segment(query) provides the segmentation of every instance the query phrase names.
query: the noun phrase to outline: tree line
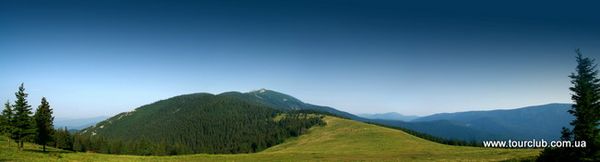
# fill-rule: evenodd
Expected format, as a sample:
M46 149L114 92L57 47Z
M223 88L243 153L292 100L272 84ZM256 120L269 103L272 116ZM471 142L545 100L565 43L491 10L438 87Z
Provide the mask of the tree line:
M258 152L283 142L286 138L298 136L307 132L308 129L314 125L325 125L325 123L321 120L322 116L311 116L307 114L286 114L286 116L269 127L261 126L255 126L225 130L212 128L208 134L201 133L202 129L191 129L187 132L183 134L169 134L165 133L159 138L151 136L142 136L136 139L128 138L125 139L98 135L92 136L78 133L74 135L73 150L80 152L92 152L112 154L145 155L176 155L202 153L220 154L243 153L249 153ZM239 122L250 122L242 120ZM224 124L223 127L228 127ZM181 126L184 127L192 127L188 126Z
M399 126L386 125L384 124L370 121L366 121L366 123L388 128L400 130L414 136L434 142L442 144L458 146L466 146L483 147L483 145L481 141L473 140L468 141L466 140L457 139L445 138L428 134Z
M43 151L46 151L46 146L49 142L53 142L52 139L56 132L53 126L54 117L52 115L53 112L47 99L43 97L40 104L33 114L32 109L27 100L28 95L25 90L23 82L18 88L18 90L15 94L16 99L13 105L8 100L4 105L4 109L0 115L0 133L9 137L8 140L8 144L10 147L10 140L15 140L19 151L23 150L24 142L34 142L43 146ZM62 133L62 131L58 131L58 135ZM52 143L56 145L56 142Z

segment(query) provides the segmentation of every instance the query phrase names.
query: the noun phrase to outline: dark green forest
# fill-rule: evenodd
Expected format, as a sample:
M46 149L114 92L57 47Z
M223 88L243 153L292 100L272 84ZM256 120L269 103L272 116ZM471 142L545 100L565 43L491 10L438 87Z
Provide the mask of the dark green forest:
M73 147L74 151L88 151L115 154L158 155L170 155L204 153L246 153L257 152L283 142L286 138L299 136L312 126L325 124L321 119L322 115L302 113L291 110L285 111L271 108L258 103L250 102L226 95L199 94L182 95L143 106L133 111L122 113L81 131L74 136Z

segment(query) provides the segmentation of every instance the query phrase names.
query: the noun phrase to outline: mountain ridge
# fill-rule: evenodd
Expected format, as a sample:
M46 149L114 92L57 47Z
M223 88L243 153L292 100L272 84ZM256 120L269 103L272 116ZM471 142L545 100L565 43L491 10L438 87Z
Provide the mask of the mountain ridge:
M367 113L357 114L357 116L369 119L376 119L389 120L393 120L410 121L418 118L421 116L411 115L405 115L395 112L389 112L385 113L375 113L371 114Z
M574 117L567 112L571 107L571 104L559 103L551 103L549 104L537 105L511 109L503 109L476 111L472 111L448 113L440 113L422 117L411 121L415 123L422 122L430 122L442 120L447 120L456 122L460 125L478 129L486 132L500 135L505 139L535 139L558 139L560 136L560 129L563 127L570 127L569 123Z

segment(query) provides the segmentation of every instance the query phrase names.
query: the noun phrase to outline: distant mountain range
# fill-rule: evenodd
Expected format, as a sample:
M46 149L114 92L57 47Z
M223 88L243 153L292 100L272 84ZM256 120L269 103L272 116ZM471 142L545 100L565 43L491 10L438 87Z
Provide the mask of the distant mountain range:
M506 139L522 140L531 139L543 139L552 140L560 138L560 132L562 127L566 127L570 128L569 122L575 118L566 111L570 109L571 104L548 104L546 105L533 106L511 109L480 111L474 111L450 113L441 113L422 117L414 119L408 122L400 120L372 119L370 122L391 126L404 128L448 139L457 139L471 141Z
M441 113L423 117L413 120L416 123L422 122L445 121L449 121L453 122L457 125L478 130L482 132L490 133L506 139L558 139L560 136L561 127L570 127L569 122L575 118L567 112L571 108L571 104L545 104L547 105L532 106L514 109L482 111L474 111L451 113Z
M376 119L391 120L410 121L419 118L419 116L409 115L404 115L399 113L393 112L387 112L389 113L371 114L356 114L360 117L370 119Z
M54 123L53 123L55 128L62 128L60 129L67 127L67 129L72 130L78 130L94 125L99 122L109 118L109 116L97 116L99 117L81 118L63 118L57 117L54 119Z

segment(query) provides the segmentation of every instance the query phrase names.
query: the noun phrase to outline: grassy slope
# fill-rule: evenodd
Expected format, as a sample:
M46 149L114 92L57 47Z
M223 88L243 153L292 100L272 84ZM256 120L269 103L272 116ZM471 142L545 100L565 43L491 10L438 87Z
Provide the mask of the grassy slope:
M310 130L310 133L288 141L283 144L270 148L262 152L253 154L217 155L206 155L206 154L159 157L153 156L139 156L113 155L89 153L76 153L54 152L49 154L32 151L39 148L33 145L26 145L30 151L17 152L15 147L7 148L6 138L0 138L0 161L52 161L56 160L67 161L304 161L308 160L333 161L351 161L355 160L378 161L429 161L433 160L440 161L497 161L515 158L533 157L539 154L539 150L522 149L518 150L451 146L439 144L415 137L401 131L334 117L325 117L328 125L324 127L316 127Z

